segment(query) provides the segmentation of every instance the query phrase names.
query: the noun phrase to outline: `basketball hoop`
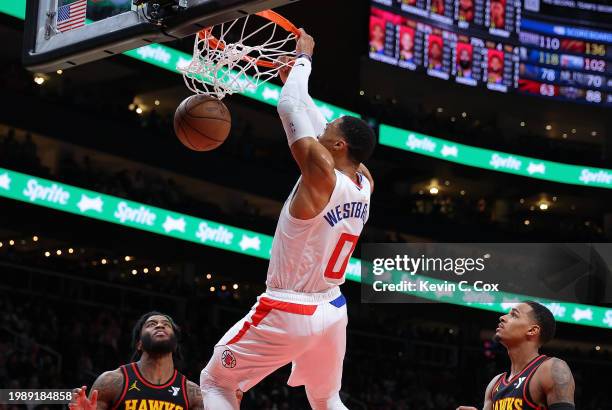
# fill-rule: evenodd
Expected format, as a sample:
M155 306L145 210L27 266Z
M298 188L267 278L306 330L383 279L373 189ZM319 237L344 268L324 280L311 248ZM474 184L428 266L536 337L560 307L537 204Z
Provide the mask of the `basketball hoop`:
M196 36L194 46L193 59L188 65L178 68L182 73L187 87L196 94L204 94L220 99L237 92L253 91L262 84L277 76L280 68L284 65L279 59L284 56L294 56L296 40L299 36L299 31L289 20L270 10L255 13L255 15L268 21L263 25L250 15L236 20L201 30Z

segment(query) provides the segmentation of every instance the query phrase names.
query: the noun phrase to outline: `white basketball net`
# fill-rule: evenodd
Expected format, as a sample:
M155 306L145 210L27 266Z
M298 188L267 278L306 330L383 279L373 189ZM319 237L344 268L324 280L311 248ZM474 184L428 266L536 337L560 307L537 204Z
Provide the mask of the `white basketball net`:
M193 93L204 94L220 99L233 93L252 92L263 83L278 75L278 70L284 64L279 61L279 57L294 55L296 35L286 31L271 20L254 30L249 25L249 16L203 30L196 35L194 47L193 59L188 65L178 68L182 73L187 86ZM256 15L252 20L263 20ZM249 39L251 43L259 42L257 44L249 45Z

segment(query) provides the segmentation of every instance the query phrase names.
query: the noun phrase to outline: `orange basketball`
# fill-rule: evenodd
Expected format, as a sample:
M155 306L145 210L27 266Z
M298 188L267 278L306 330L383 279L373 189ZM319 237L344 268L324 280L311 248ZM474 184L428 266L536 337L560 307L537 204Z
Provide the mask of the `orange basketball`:
M231 126L231 116L226 106L219 100L206 95L194 95L183 100L176 110L174 118L174 126L175 132L181 142L187 147L196 151L207 151L215 149L225 141L229 134Z

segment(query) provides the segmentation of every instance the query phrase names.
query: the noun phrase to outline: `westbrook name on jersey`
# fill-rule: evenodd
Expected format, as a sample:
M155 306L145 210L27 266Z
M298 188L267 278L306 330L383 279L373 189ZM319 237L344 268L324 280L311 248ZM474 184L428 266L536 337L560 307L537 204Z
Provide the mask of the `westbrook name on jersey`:
M282 208L274 237L266 284L269 289L305 293L314 293L327 292L344 282L345 271L360 234L369 216L371 188L368 180L364 175L357 173L358 183L354 182L350 177L335 169L336 182L328 203L320 213L312 218L304 220L293 217L289 212L290 205L301 180L300 178Z

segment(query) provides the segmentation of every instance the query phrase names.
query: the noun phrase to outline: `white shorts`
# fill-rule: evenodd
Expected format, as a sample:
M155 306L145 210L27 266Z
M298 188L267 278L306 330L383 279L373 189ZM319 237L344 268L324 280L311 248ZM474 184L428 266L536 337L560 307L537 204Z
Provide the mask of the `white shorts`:
M309 294L283 294L279 292L268 291L260 296L250 312L227 332L216 345L212 357L202 373L214 379L216 383L233 391L239 389L244 392L248 390L268 375L292 361L292 371L287 383L291 386L305 385L310 396L316 398L327 398L339 392L341 387L342 369L346 346L347 309L345 299L337 287L322 297L320 293L315 304Z

